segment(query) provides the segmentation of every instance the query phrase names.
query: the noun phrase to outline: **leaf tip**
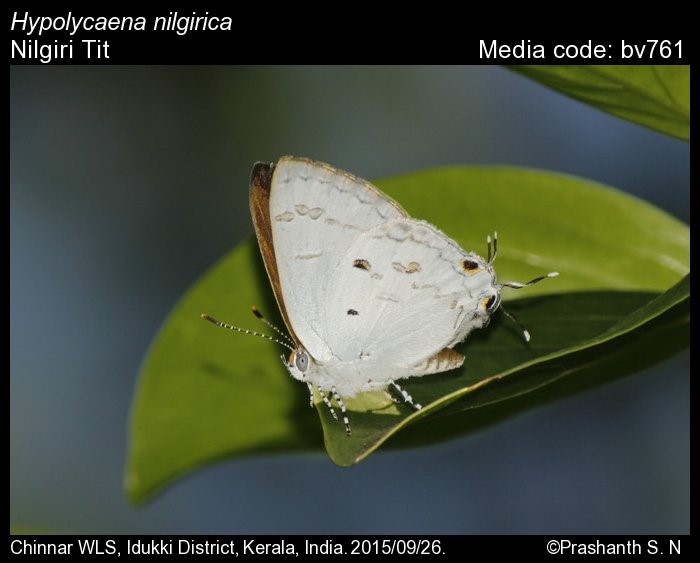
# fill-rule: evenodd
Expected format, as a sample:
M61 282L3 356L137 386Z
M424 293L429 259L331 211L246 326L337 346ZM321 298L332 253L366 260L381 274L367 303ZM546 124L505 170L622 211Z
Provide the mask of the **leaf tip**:
M137 506L143 503L145 496L140 486L140 481L131 467L126 472L124 480L124 491L129 502L133 505Z

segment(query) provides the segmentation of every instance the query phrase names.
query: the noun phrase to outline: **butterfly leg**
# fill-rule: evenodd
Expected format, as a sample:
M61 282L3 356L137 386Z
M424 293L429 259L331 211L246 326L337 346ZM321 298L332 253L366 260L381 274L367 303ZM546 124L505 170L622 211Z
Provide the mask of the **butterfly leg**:
M310 394L310 405L313 409L314 405L314 397L313 384L309 382L307 382L307 384Z
M345 431L348 436L351 435L351 430L348 417L347 418L346 406L337 392L334 386L331 390L334 399L341 410L343 421L345 427Z
M421 404L413 402L413 399L409 393L392 380L388 381L402 396L405 402L409 404L417 410L423 409Z
M400 402L398 398L397 398L391 393L387 390L384 391L384 392L387 398L395 404L397 404Z
M338 418L335 412L329 399L325 393L325 391L319 387L317 387L320 395L322 397L323 401L326 405L334 419L338 421Z

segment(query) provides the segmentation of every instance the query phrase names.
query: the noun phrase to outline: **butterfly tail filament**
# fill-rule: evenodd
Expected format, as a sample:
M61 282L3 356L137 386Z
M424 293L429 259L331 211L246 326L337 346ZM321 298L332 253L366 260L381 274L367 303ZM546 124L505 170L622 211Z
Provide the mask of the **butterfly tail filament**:
M489 266L494 262L497 255L498 248L497 245L497 232L494 232L493 241L489 234L487 237L487 262Z

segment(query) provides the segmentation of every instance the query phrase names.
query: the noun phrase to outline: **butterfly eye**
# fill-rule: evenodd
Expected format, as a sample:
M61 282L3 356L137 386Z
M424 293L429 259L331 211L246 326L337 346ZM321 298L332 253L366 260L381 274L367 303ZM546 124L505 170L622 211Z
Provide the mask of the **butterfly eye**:
M491 295L483 300L481 303L482 308L489 312L489 313L493 313L498 307L500 303L500 300L497 295Z
M307 370L309 362L308 354L304 351L296 353L295 362L296 366L299 370L299 371L303 373Z
M470 274L476 273L480 268L479 264L475 261L470 259L464 259L461 264L464 271Z

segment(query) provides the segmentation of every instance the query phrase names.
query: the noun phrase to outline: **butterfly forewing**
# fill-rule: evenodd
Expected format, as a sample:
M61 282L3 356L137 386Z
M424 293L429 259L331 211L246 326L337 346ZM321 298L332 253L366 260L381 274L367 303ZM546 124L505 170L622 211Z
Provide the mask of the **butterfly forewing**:
M402 208L366 182L329 166L305 159L284 156L277 164L272 175L268 208L271 237L274 251L264 254L266 263L274 257L275 263L273 269L277 278L282 281L275 290L289 329L317 362L333 361L333 351L324 338L330 328L326 326L328 298L325 277L361 234L388 220L407 217Z

